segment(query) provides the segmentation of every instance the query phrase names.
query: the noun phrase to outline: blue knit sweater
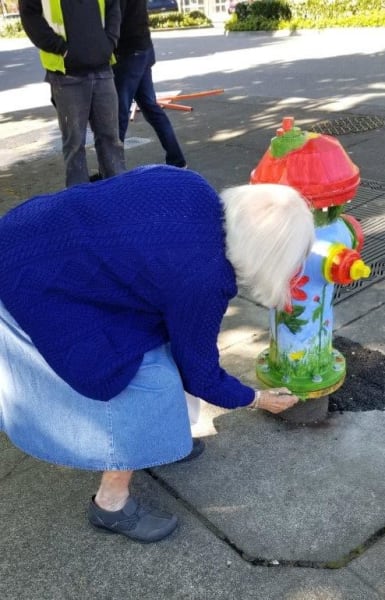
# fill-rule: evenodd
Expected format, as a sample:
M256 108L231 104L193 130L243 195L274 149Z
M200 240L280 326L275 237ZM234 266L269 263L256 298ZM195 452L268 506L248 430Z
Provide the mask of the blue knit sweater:
M0 221L0 297L8 310L27 333L44 358L59 376L81 394L94 399L109 400L125 388L138 370L144 353L169 341L186 390L214 404L229 408L248 405L253 399L254 391L226 373L220 366L217 339L221 322L229 301L237 292L233 268L226 258L222 206L216 193L201 176L193 172L165 166L151 166L136 169L105 181L73 187L58 193L33 198L7 213Z

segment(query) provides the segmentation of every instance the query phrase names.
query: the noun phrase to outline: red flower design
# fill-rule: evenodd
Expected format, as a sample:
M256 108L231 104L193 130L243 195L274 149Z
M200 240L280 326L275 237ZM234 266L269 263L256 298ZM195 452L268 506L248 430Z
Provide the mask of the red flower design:
M302 301L307 299L307 295L305 291L300 289L308 283L309 277L305 275L300 276L300 273L296 273L292 278L289 283L291 299ZM288 302L284 308L285 312L290 313L293 311L292 304Z
M290 284L290 292L293 299L302 301L307 299L307 295L301 288L307 284L309 280L309 277L305 275L299 277L296 275L291 279Z

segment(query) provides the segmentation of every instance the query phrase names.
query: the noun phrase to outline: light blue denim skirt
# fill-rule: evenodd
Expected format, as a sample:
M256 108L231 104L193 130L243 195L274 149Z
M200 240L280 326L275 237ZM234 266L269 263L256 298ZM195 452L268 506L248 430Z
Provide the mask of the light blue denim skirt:
M162 346L146 353L136 375L125 390L107 402L93 400L77 393L52 370L24 332L0 302L0 428L16 446L28 454L51 463L89 470L135 470L173 462L185 456L191 451L192 442L185 395L180 376L168 346Z

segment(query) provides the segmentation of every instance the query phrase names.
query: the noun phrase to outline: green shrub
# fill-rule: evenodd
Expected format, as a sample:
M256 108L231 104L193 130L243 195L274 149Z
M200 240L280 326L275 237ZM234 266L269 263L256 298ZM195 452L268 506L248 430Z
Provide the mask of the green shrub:
M257 0L251 3L243 2L237 5L235 12L225 24L225 29L229 31L270 31L278 29L300 29L336 27L376 27L385 25L385 0L331 0L326 2L322 0L306 0L302 1L294 0L287 2L275 0Z
M184 15L187 16L187 15L191 18L197 20L203 19L208 20L204 13L198 10L193 10L195 11L191 11L188 13Z
M253 2L250 6L252 16L259 17L267 20L278 21L282 19L287 20L291 19L292 14L289 4L284 0L260 0L257 2Z
M284 0L258 0L254 2L241 2L236 5L235 11L229 20L225 24L225 29L230 30L244 31L249 30L261 30L270 31L280 28L280 21L290 21L292 14L289 4Z
M198 26L208 26L212 25L211 20L206 17L205 14L196 10L189 13L174 12L154 13L149 15L150 27L153 29L178 28Z
M285 0L260 0L253 2L241 2L236 5L235 12L239 20L243 20L251 18L273 21L278 21L282 19L289 20L291 19L291 9Z
M320 2L320 0L307 0L304 2L293 2L292 5L293 18L309 20L313 21L329 19L331 21L353 16L359 16L366 15L383 10L385 6L384 0L335 0L328 2Z
M178 28L198 26L211 26L213 22L204 15L206 14L196 10L189 13L174 12L153 14L149 15L150 25L152 29ZM23 37L26 35L24 31L19 18L15 17L12 18L0 20L0 37L7 38Z
M0 37L5 38L10 38L25 37L25 33L22 26L20 19L16 17L13 17L8 19L4 19L0 21Z
M251 14L250 7L250 3L245 1L246 2L239 2L239 3L235 5L235 13L233 13L232 18L233 21L238 21L236 20L242 21L246 20L250 15ZM234 14L236 15L237 19L234 19Z

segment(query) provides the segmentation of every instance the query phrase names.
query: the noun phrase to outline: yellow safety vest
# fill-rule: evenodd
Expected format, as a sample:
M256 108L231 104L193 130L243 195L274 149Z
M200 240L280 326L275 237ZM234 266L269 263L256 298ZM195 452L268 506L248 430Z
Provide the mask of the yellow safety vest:
M60 0L42 0L43 16L54 31L65 39L66 39L66 35L62 10ZM64 59L62 55L51 53L40 49L40 58L44 68L51 71L58 71L65 73ZM103 26L105 21L105 0L98 0L99 7ZM112 55L110 62L112 65L116 62L115 57Z

